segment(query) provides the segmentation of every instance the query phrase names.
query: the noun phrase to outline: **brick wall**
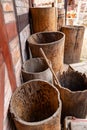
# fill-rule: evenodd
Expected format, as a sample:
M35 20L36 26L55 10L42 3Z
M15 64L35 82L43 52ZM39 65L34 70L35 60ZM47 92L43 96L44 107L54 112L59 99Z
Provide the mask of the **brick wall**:
M2 0L2 4L4 17L6 25L7 32L9 41L10 52L12 56L13 65L16 77L18 77L16 73L18 73L18 68L17 67L19 62L19 67L21 64L21 58L20 51L19 40L17 31L17 27L16 22L15 13L14 9L13 0ZM16 79L18 87L20 84L17 78ZM20 66L19 73L19 78L20 76L20 71L21 67Z
M20 77L21 73L21 69L22 61L23 59L23 63L27 58L26 47L26 40L29 36L30 35L29 18L29 0L1 0L1 2L3 10L3 14L5 22L6 27L7 35L9 42L9 47L12 60L13 67L16 79L17 86L19 86L21 83L21 79ZM13 130L11 126L11 124L9 120L7 115L9 106L10 99L12 94L11 85L9 79L7 68L6 64L5 67L5 84L4 89L5 87L4 96L4 117L3 126L4 126L3 130Z
M22 57L23 63L28 57L26 50L26 39L29 37L30 33L29 17L29 0L17 0L15 1L16 11L17 21L18 25L18 29L20 40L22 53Z

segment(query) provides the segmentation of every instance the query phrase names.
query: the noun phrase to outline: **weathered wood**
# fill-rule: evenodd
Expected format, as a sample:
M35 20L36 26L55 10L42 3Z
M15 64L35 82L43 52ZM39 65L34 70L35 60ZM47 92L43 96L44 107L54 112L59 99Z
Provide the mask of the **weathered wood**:
M2 51L3 57L7 67L9 79L11 84L12 90L13 92L16 88L16 82L15 75L13 69L12 58L10 53L9 44L8 45L9 41L9 38L8 40L6 26L4 20L3 11L2 13L1 3L0 5L0 47Z
M58 32L39 32L41 33L37 33L32 35L28 38L29 46L31 50L32 56L35 57L41 57L40 49L41 47L44 51L48 59L49 60L51 61L53 69L55 72L60 71L63 65L64 51L64 45L65 37L64 33Z
M4 112L4 93L5 77L5 64L6 64L8 71L8 73L12 89L14 91L16 87L16 82L14 73L12 63L10 52L9 47L9 40L7 36L8 35L7 33L6 26L4 21L3 10L1 5L1 1L0 4L0 130L3 130Z
M84 27L82 26L70 26L68 25L61 28L61 29L64 34L65 32L65 37L66 35L65 39L65 43L64 56L64 63L68 64L75 63L80 61L80 57L83 41L84 31Z
M32 22L33 29L33 33L45 31L57 31L57 23L56 8L54 7L50 7L46 8L30 8L30 12L32 17L32 21L33 23Z
M52 74L49 68L44 59L40 58L33 58L29 60L28 60L23 64L22 71L23 80L24 82L34 79L42 79L47 81L51 83L53 82L53 79ZM51 63L50 64L51 66Z
M67 116L74 116L78 118L86 118L87 112L87 97L86 99L87 91L87 77L85 75L75 71L67 71L65 72L58 77L61 85L61 87L57 86L56 86L60 92L60 96L62 101L62 119L63 119Z
M61 27L65 25L65 9L61 8L58 8L58 12L57 25L57 30L61 30Z
M48 83L48 82L41 80L32 80L22 85L21 87L17 88L12 97L10 105L10 111L14 120L15 124L17 128L17 130L60 130L61 128L60 122L61 108L61 102L58 91L53 85Z

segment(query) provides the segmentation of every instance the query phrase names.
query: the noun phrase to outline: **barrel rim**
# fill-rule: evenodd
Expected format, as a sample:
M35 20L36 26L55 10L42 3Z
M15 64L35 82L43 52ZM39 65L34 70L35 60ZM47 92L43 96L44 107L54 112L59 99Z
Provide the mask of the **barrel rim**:
M78 92L78 94L87 93L87 89L80 91L82 90L74 91L73 91L69 89L64 87L60 84L60 87L59 88L63 90L73 94L77 94ZM81 73L77 71L72 70L75 72L85 76L86 78L86 75ZM56 85L57 85L57 84L56 83ZM54 84L54 86L55 86L55 85Z
M34 126L41 125L47 123L47 121L51 121L51 119L55 118L58 113L60 118L61 114L62 103L60 97L60 93L58 89L52 84L44 80L40 79L33 79L35 80L31 80L23 84L15 90L15 93L14 91L12 98L11 96L10 105L10 112L14 120L15 121L16 121L23 124L24 125L29 125ZM58 97L58 107L56 111L55 110L54 114L51 115L53 116L46 118L48 119L40 120L42 121L32 122L28 122L23 120L17 116L15 112L14 113L12 106L11 108L12 104L13 96L15 95L16 91L21 90L19 89L25 85L25 84L33 82L35 82L38 81L43 82L48 84L54 88L58 94L57 93Z
M20 70L24 73L28 74L32 74L36 75L34 74L38 75L45 72L50 70L51 69L47 66L48 67L44 70L40 72L32 72L28 71L27 73L27 71L23 69L23 65L29 61L33 59L40 59L45 61L44 58L36 57L37 58L33 58L28 60L22 65L22 69ZM49 61L49 62L51 66L51 61Z
M35 9L33 10L38 9L42 9L40 10L47 9L54 9L52 8L57 9L54 7L42 7L38 6L40 7L30 7L30 9Z
M30 45L40 46L44 46L56 44L61 43L61 41L65 40L65 34L63 32L59 31L43 31L45 32L41 32L35 33L30 36L29 37L27 40L28 41L28 45L29 45L32 44ZM60 39L56 41L52 42L48 43L50 42L37 44L33 43L32 43L29 41L31 37L37 34L38 34L40 33L44 34L42 33L61 33L63 37Z
M62 26L62 28L73 29L77 29L78 30L83 29L81 30L85 29L85 27L81 25L64 25L66 26Z
M82 93L86 93L87 91L87 89L86 89L82 91L81 90L75 91L71 91L70 89L66 88L65 88L61 85L60 89L67 90L65 91L69 92L73 94L77 94L77 93L81 94Z

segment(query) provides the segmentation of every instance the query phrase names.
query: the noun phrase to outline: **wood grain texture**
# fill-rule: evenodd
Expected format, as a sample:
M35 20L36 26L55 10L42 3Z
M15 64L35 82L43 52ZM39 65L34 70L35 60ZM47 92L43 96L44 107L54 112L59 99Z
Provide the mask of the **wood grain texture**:
M75 63L79 62L80 60L81 51L83 42L84 32L84 28L85 30L84 26L75 26L71 25L73 26L66 25L68 26L63 26L61 29L61 30L65 35L66 36L65 39L64 55L64 63L68 64Z
M7 33L6 28L4 21L4 19L1 4L0 7L0 47L2 51L3 55L3 57L5 61L8 71L9 79L11 84L12 90L13 92L16 88L16 82L14 73L13 68L11 56L9 48L9 43L8 45L9 42Z
M5 83L4 85L5 81L4 82L5 78L5 64L6 64L8 72L8 74L11 86L12 91L14 91L16 88L16 82L14 73L13 68L12 61L9 48L9 43L8 45L9 41L8 36L9 34L7 33L6 26L4 20L2 7L0 2L0 130L3 130L3 126L4 112L4 89Z
M54 71L57 72L62 70L63 63L64 51L64 45L65 35L63 33L59 32L42 32L38 33L31 35L28 39L30 49L33 57L42 57L40 52L40 48L42 48L46 55L49 61L50 60L52 64L52 66Z
M58 77L58 78L60 82L61 86L60 88L57 84L56 86L58 89L60 93L60 95L62 102L62 120L67 116L73 116L78 118L82 118L86 119L87 111L87 97L86 99L87 91L87 79L86 75L76 71L71 70L73 71L67 71L62 74L59 76Z
M13 119L15 123L17 130L60 130L61 128L60 122L61 110L61 102L58 91L57 90L53 85L43 80L38 79L36 80L32 80L28 82L27 82L20 87L17 88L12 97L10 104L10 112L12 113L13 117ZM20 120L21 118L21 122Z
M33 33L45 31L57 31L57 21L56 14L56 10L53 6L52 8L30 8L30 11L33 23L32 21L33 30Z

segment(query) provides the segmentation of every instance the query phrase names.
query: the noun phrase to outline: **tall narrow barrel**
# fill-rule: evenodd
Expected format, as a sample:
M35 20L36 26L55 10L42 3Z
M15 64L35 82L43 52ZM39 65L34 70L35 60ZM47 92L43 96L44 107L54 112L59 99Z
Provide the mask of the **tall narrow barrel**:
M38 7L40 8L30 8L30 11L32 19L32 23L33 33L45 31L57 31L57 23L56 8L54 7L48 7L44 8L46 7L42 8Z
M62 28L62 32L65 33L65 37L66 35L65 39L65 43L64 56L64 61L66 64L75 63L79 62L80 61L80 57L83 43L84 33L84 28L85 30L84 26L72 26L74 25L70 26L68 25L63 27Z

